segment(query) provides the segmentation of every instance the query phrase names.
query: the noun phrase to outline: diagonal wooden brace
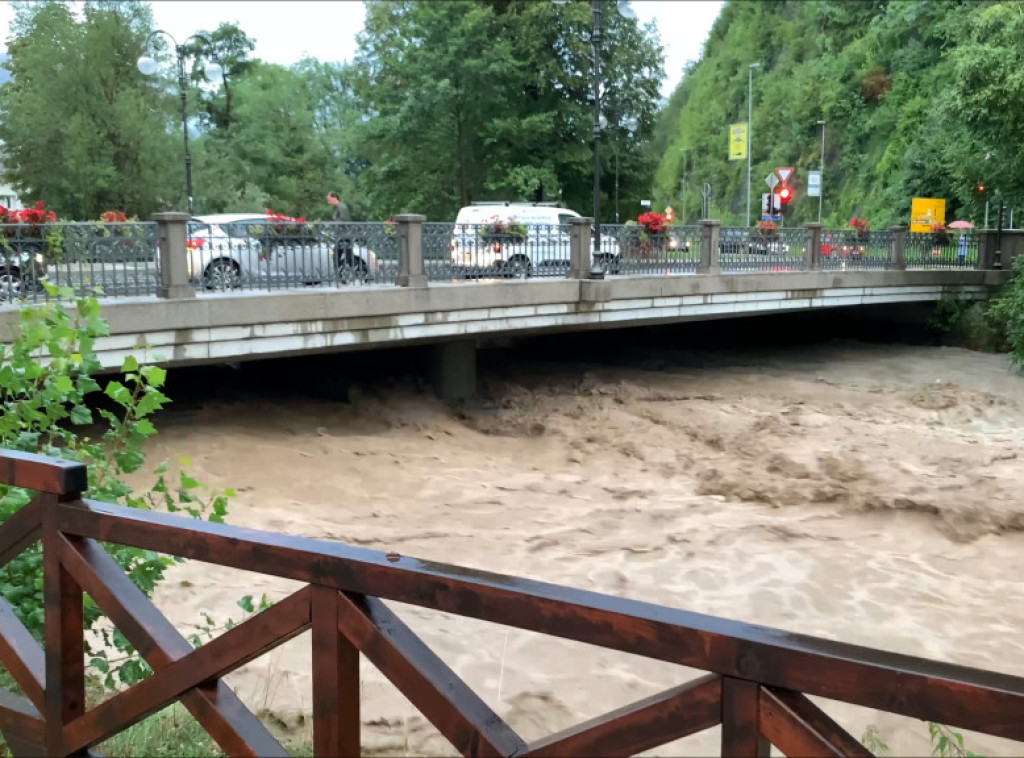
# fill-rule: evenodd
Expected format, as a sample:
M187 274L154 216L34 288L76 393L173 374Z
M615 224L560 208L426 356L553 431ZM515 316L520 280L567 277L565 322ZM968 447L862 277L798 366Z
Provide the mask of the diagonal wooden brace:
M420 711L464 756L488 755L511 756L525 748L523 740L496 714L379 599L341 593L339 629Z
M722 689L721 676L708 675L636 702L530 745L524 756L627 756L636 754L718 725L721 720L721 701Z
M809 758L813 756L842 756L871 757L870 751L834 721L803 694L787 690L761 687L759 700L761 733L785 755L791 758Z
M63 560L69 571L73 572L82 587L107 614L112 622L139 651L156 673L165 669L176 661L192 654L195 650L122 570L101 545L93 540L62 536ZM287 752L223 681L216 680L186 691L180 701L227 754L243 756L288 756Z
M177 700L187 691L204 683L218 679L293 638L307 629L310 623L310 588L306 587L189 654L158 671L151 677L116 695L72 722L65 727L64 742L66 750L71 752L94 745L125 729Z

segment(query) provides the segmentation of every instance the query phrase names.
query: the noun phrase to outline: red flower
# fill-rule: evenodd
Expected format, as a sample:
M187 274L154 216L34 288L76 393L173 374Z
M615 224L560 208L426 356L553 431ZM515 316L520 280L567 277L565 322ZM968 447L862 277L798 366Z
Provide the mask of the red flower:
M669 225L667 220L663 215L652 212L647 212L638 217L638 223L645 228L646 231L651 234L657 234L664 233Z

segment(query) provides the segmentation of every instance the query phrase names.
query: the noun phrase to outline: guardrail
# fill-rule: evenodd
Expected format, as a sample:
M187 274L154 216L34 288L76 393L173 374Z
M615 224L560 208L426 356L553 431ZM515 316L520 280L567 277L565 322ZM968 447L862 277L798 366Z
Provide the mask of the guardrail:
M359 655L364 655L462 754L515 756L632 755L721 724L722 756L766 756L768 742L787 755L871 755L807 696L841 701L1024 742L1024 678L922 659L595 593L323 541L269 533L81 499L88 475L82 464L3 450L0 454L0 483L37 491L35 499L0 525L0 566L42 539L46 648L42 649L5 600L0 600L0 659L24 693L0 692L0 727L14 756L78 754L179 700L228 755L288 755L269 731L224 683L223 676L311 628L314 756L360 755ZM528 745L384 604L387 599L616 650L708 672L703 676ZM118 544L299 581L307 586L195 650L123 572L101 543ZM82 595L86 592L151 665L154 675L86 711Z
M846 270L973 269L1003 266L999 252L976 231L919 234L900 227L882 231L830 230L816 224L780 229L723 227L715 220L651 231L634 224L603 224L600 250L594 249L591 219L577 218L564 225L508 225L428 223L423 215L403 215L388 223L257 221L199 224L185 214L168 213L146 223L14 225L0 226L0 302L43 300L49 297L40 282L44 279L80 294L99 287L105 297L148 296L178 298L226 292L381 286L422 287L431 282L484 282L496 279L567 278L584 279L596 276L655 276Z
M314 222L298 224L273 222L238 221L229 223L205 224L189 221L186 246L189 282L199 291L267 290L383 284L395 285L398 273L398 244L394 225L379 223Z
M32 302L47 299L42 279L61 287L70 287L77 295L100 290L109 297L157 296L160 286L160 273L157 263L158 228L155 222L97 223L74 223L22 224L0 224L0 302L19 300Z

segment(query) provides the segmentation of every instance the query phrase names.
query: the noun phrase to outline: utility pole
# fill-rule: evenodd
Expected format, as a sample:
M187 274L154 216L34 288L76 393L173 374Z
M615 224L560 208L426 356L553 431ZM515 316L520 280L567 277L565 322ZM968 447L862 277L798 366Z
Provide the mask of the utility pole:
M756 62L748 65L748 111L747 134L747 180L746 203L746 225L750 227L751 185L752 170L751 155L752 131L752 78L753 70L761 66L760 62Z
M822 128L822 133L821 152L819 174L819 203L818 224L822 222L823 193L824 181L823 183L825 147L825 132L826 120L820 120L817 122Z
M682 224L686 224L686 203L687 167L687 153L693 148L689 147L681 147L680 151L683 155L683 168L681 173L680 182L681 199L680 220Z

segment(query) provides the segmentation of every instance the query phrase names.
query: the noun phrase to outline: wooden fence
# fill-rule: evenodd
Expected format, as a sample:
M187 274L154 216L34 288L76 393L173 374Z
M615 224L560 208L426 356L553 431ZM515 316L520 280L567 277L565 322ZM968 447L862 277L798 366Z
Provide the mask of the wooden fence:
M222 680L223 676L309 629L312 643L314 753L321 757L360 754L359 654L365 655L464 756L611 756L635 754L720 724L723 756L766 756L770 742L788 756L869 755L868 751L807 698L810 694L1024 742L1024 679L860 647L636 601L347 546L82 500L87 481L83 465L28 454L0 452L0 482L37 491L36 499L0 526L0 566L41 538L44 552L45 650L0 599L0 659L24 695L0 691L0 728L15 755L77 755L179 700L228 755L275 756L288 754ZM703 676L532 744L527 744L384 604L388 599L635 654L709 672ZM307 586L195 650L120 569L100 542L126 545L304 582ZM154 669L150 677L86 711L83 642L83 592L87 593Z

